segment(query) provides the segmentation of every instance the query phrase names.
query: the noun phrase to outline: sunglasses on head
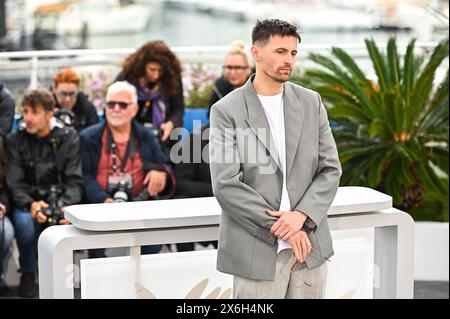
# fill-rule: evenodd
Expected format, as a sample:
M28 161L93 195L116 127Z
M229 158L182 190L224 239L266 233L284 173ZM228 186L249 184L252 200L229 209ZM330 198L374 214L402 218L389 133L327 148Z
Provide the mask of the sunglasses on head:
M128 107L131 103L123 102L112 101L108 101L107 103L106 101L106 106L110 109L114 109L116 104L120 106L118 107L123 110L127 109Z

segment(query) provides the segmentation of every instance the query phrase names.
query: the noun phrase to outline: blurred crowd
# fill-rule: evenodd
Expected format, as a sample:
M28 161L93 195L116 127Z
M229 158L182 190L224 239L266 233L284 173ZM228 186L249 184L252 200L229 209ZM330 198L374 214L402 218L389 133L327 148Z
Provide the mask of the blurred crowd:
M203 133L209 128L209 124L204 125L199 132L194 132L182 140L172 132L183 125L184 107L181 62L163 41L149 41L124 60L121 71L106 92L103 116L99 117L96 109L87 96L80 89L80 76L73 68L60 69L53 77L51 87L29 90L17 105L15 98L4 84L0 83L0 297L13 296L16 292L5 284L3 273L6 257L15 238L19 250L20 282L16 295L31 299L37 295L36 279L37 269L37 239L44 228L69 223L64 217L63 211L66 206L83 203L105 203L213 196L208 160L200 155L201 161L193 161L196 151L207 155L208 140ZM254 70L249 57L241 43L234 43L224 57L223 74L214 84L209 107L227 94L245 83ZM189 157L181 162L170 160L170 149L178 142L187 144L180 149L189 151ZM141 246L142 254L160 253L161 245ZM177 251L194 250L194 243L176 244ZM104 257L105 253L103 249L89 250L89 258ZM21 116L16 129L12 130L16 107L20 106ZM202 149L193 149L193 141L197 137ZM217 247L217 242L202 242L201 245Z

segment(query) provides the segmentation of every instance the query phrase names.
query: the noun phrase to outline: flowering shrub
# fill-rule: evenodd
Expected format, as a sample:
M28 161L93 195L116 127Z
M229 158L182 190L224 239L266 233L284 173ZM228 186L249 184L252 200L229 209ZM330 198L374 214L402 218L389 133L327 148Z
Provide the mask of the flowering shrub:
M107 89L113 82L115 77L115 74L112 69L106 69L102 68L95 71L87 72L79 72L81 80L80 86L80 90L86 94L91 102L92 102L98 111L102 111L105 101Z
M201 63L194 63L192 64L186 64L183 69L183 86L185 103L186 107L195 108L208 108L213 86L220 74L216 66L208 65ZM99 112L101 111L104 104L108 87L114 80L117 70L103 68L93 71L79 71L81 81L80 86L80 90L85 93L92 102Z
M197 108L206 108L208 107L213 86L218 77L220 77L220 73L215 66L208 65L201 63L195 63L191 64L186 64L183 70L183 82L184 96L186 107Z

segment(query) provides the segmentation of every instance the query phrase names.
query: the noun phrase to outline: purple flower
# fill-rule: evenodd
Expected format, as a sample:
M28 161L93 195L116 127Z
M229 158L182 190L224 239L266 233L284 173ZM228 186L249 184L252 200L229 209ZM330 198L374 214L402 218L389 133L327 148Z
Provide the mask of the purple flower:
M104 82L99 80L95 80L91 83L90 88L93 90L100 90L104 88Z
M104 102L104 100L100 98L98 98L93 101L94 106L98 108L103 106Z

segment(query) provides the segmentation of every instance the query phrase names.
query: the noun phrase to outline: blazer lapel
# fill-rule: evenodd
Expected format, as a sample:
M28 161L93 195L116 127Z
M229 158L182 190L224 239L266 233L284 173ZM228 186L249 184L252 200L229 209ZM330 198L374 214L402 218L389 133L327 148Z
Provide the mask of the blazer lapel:
M283 96L284 102L284 110L285 130L286 152L286 176L290 176L291 171L295 156L299 143L300 136L303 124L304 114L304 107L298 99L293 91L290 83L286 82Z
M252 81L254 77L252 74L244 86L244 92L245 102L247 110L247 117L246 121L250 128L257 137L265 147L267 151L268 151L278 167L281 169L279 158L278 154L276 150L274 141L271 133L269 124L263 108L258 97L257 96L252 85Z

